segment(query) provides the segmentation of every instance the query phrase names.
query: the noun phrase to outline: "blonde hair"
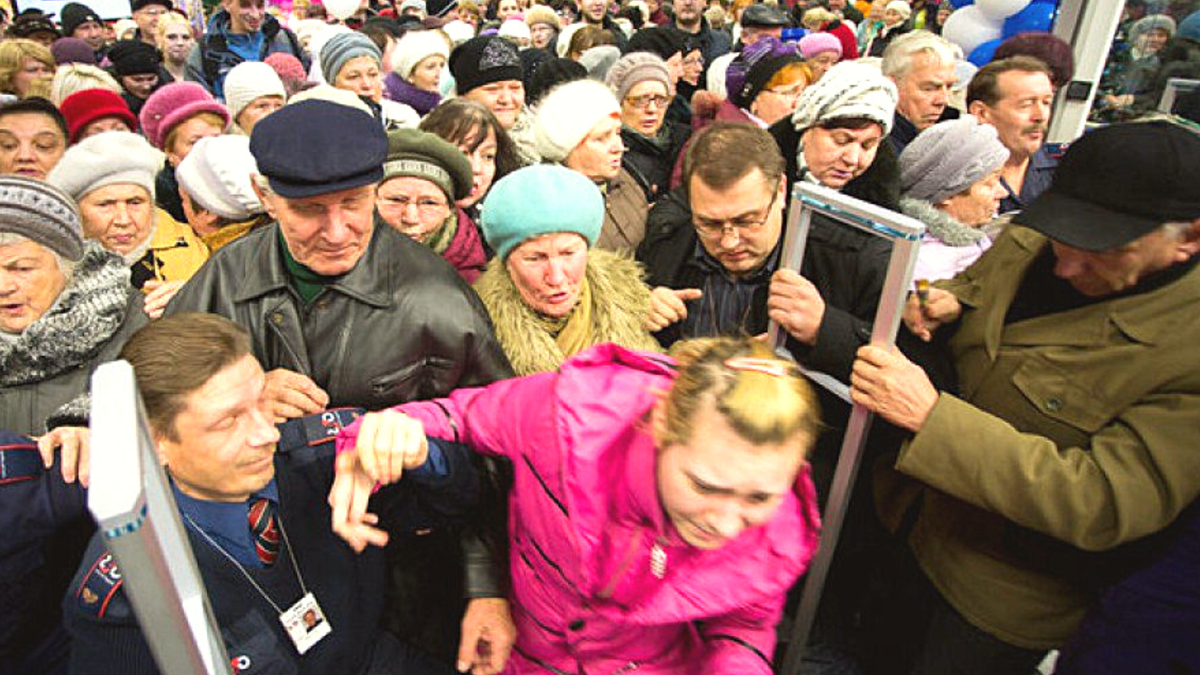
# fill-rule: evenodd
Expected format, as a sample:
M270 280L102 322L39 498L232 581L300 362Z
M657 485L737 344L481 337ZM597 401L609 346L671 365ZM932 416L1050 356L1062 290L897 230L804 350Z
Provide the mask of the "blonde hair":
M763 88L763 90L789 86L797 83L803 81L806 87L814 82L814 74L811 69L806 63L797 62L788 64L779 69L766 83Z
M64 65L57 69L50 85L50 99L57 107L69 96L80 91L91 89L105 89L117 94L123 93L123 89L113 76L99 67L86 64L73 63Z
M797 444L797 451L805 454L819 427L819 411L816 396L795 363L777 357L765 342L749 338L700 338L675 343L670 352L678 363L678 374L672 388L666 396L663 419L656 438L659 447L689 443L697 418L710 403L740 436L756 445L779 444L801 437L803 442Z
M815 7L804 12L801 22L804 28L811 30L819 30L822 25L834 20L838 17L830 11L822 7Z
M56 67L56 63L49 49L39 43L28 39L14 38L0 41L0 92L15 93L14 82L16 74L21 71L27 58L36 60L47 66L53 71ZM47 92L39 92L35 90L28 95L39 95Z
M179 130L183 123L195 119L200 119L220 129L224 132L226 125L225 119L218 114L208 111L203 111L183 119L179 121L166 132L161 150L164 152L170 152L176 140Z
M159 50L165 54L165 47L164 42L167 31L172 27L178 25L182 25L194 39L194 34L190 23L186 17L173 11L171 11L160 17L157 23L155 33L155 42Z

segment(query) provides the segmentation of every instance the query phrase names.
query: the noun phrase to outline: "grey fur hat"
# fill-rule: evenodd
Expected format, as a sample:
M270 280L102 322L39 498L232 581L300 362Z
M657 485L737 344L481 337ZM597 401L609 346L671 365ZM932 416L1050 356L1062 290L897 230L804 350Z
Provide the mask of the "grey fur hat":
M0 176L0 232L13 233L27 238L50 249L69 260L78 261L83 255L83 237L81 220L77 205L71 197L52 185L41 181L18 176Z
M967 189L1001 167L1009 156L1009 151L1000 141L994 127L979 122L970 115L958 119L937 123L918 135L900 154L901 188L904 196L936 204Z

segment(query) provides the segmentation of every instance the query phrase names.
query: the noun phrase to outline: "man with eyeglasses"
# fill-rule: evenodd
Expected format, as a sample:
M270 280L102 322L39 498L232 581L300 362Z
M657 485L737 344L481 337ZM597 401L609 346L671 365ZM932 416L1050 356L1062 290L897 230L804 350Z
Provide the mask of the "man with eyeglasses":
M134 38L152 46L156 46L156 31L159 18L170 11L172 7L170 0L131 0L132 18L138 27Z
M260 173L254 176L254 190L275 221L222 248L178 293L166 310L167 316L187 311L211 312L232 319L249 331L254 354L266 370L265 409L276 422L296 418L331 407L356 407L377 410L414 400L445 395L456 388L482 385L511 375L510 365L494 335L485 309L463 280L431 250L388 226L375 226L376 188L383 177L389 142L379 123L365 111L325 101L309 100L287 106L256 124L249 145ZM388 551L393 570L389 604L396 634L444 658L453 659L455 649L472 662L481 636L500 654L514 638L492 549L472 551L465 572L467 616L461 617L463 565L458 556L460 530L443 528L407 540L394 539ZM460 618L464 638L460 649L456 639Z

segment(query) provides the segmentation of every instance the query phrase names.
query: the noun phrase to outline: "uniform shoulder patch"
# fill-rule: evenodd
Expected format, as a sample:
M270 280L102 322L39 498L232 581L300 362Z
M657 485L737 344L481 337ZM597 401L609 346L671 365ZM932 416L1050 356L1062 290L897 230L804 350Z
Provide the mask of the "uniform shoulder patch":
M28 438L5 434L0 440L0 485L31 480L42 474L44 470L41 457L35 442Z
M98 619L104 618L111 602L124 582L115 557L105 548L88 569L75 593L76 607L84 615Z
M1051 158L1057 160L1062 158L1065 154L1070 145L1069 141L1062 143L1049 143L1045 144L1046 154Z

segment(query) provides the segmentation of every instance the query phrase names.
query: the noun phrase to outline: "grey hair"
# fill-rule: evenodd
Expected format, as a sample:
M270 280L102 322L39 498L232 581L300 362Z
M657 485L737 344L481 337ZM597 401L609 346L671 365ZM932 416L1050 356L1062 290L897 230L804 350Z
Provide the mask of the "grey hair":
M915 30L900 36L887 47L882 57L881 70L884 75L896 81L903 80L911 69L914 57L920 53L930 54L942 67L953 66L962 56L961 49L944 38L926 30Z
M63 274L66 281L69 282L73 275L76 265L75 261L71 261L52 249L37 242L34 242L52 254L56 262L58 270ZM18 244L33 240L23 235L12 232L0 232L0 246L6 246Z

